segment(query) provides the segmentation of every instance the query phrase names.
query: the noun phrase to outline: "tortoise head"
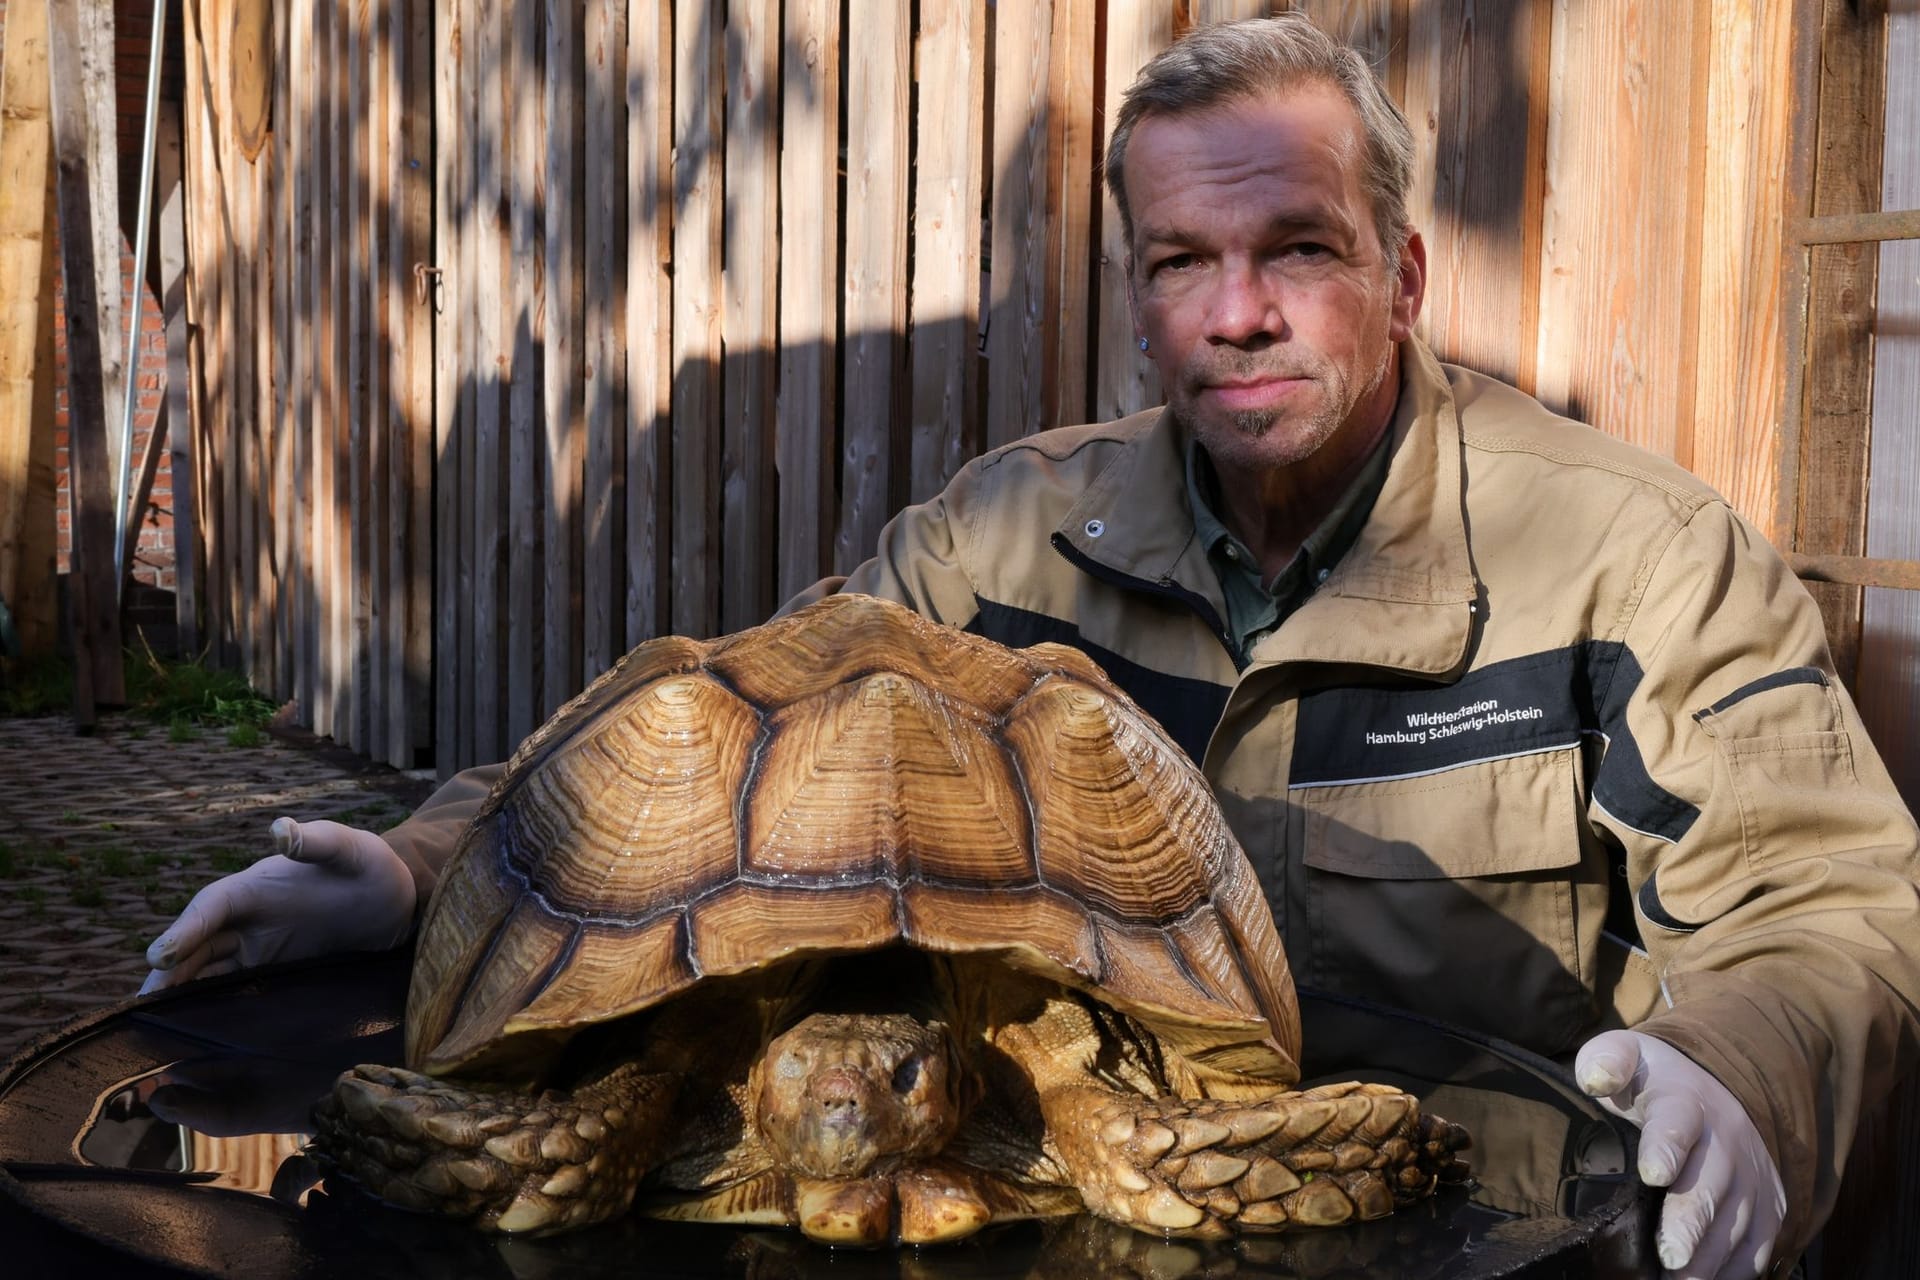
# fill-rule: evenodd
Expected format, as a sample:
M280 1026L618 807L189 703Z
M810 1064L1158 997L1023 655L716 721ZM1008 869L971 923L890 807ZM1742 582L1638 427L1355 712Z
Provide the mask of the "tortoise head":
M815 1013L771 1041L758 1067L757 1116L761 1133L784 1168L815 1178L850 1179L936 1154L952 1136L962 1119L961 1073L948 1029L941 1022L924 1022L905 1014Z

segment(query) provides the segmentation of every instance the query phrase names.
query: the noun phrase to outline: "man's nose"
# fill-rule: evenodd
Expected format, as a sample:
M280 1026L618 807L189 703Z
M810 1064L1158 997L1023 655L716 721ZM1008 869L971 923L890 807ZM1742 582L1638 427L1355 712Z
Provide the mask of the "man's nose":
M1222 263L1213 300L1208 336L1213 342L1238 347L1263 346L1280 338L1285 321L1280 291L1276 283L1266 277L1251 263L1228 260Z

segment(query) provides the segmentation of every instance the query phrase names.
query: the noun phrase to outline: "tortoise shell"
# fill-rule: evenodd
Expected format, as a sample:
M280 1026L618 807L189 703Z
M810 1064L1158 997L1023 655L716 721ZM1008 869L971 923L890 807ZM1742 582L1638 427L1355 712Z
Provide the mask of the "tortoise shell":
M870 596L837 594L772 623L708 643L670 636L640 645L524 742L466 832L425 913L406 1020L408 1062L430 1073L529 1080L577 1030L647 1009L710 977L749 974L794 959L904 946L946 953L993 953L1018 969L1079 988L1148 1024L1169 1046L1218 1072L1291 1085L1297 1077L1299 1015L1282 948L1254 874L1193 762L1081 652L1053 644L1014 651Z

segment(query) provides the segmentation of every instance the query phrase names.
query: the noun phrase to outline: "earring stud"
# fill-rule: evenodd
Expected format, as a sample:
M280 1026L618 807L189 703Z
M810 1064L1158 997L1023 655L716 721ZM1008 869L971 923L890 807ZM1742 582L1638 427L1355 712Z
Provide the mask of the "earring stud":
M1141 337L1138 342L1139 349L1142 353L1149 351L1149 341L1146 337Z

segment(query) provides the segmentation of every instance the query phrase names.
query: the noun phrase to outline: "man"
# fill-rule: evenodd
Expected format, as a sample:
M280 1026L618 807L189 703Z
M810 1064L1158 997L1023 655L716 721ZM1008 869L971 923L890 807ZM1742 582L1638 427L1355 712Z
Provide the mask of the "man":
M1425 247L1404 214L1413 143L1406 125L1358 57L1292 16L1198 31L1147 65L1120 112L1107 165L1132 251L1127 276L1140 345L1167 387L1168 407L1110 424L1048 432L974 460L937 499L904 512L883 531L877 556L830 589L867 590L1015 645L1058 639L1085 648L1199 760L1264 883L1300 980L1421 1010L1575 1060L1581 1086L1642 1126L1640 1176L1667 1187L1657 1247L1672 1275L1745 1277L1786 1270L1827 1214L1859 1115L1913 1057L1920 986L1917 835L1832 671L1817 610L1757 534L1686 472L1551 414L1513 389L1439 362L1412 334L1426 286ZM494 770L460 776L385 839L329 824L277 824L283 854L203 892L153 948L154 984L268 958L398 941Z

